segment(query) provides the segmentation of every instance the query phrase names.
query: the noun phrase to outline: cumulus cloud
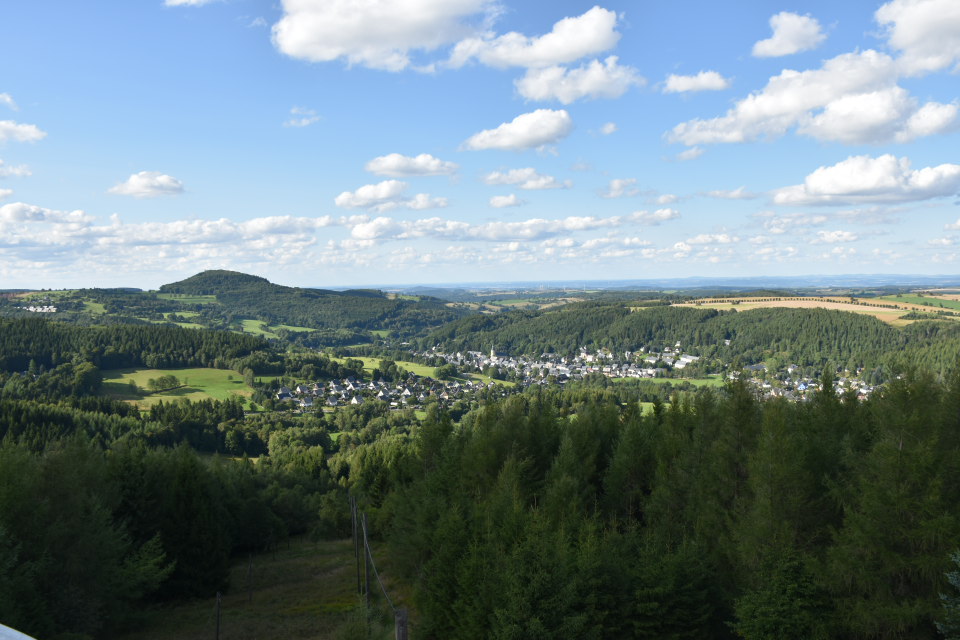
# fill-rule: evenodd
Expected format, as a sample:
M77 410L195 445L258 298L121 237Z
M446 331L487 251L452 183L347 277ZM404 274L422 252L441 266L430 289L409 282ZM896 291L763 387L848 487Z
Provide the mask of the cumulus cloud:
M600 131L602 135L610 135L616 132L618 129L617 125L613 122L608 122L601 126Z
M174 177L154 171L142 171L131 175L126 181L109 188L108 193L132 196L138 198L152 198L162 196L180 195L184 191L182 183Z
M731 81L715 71L700 71L697 75L691 76L676 75L672 74L668 76L663 91L665 93L674 93L723 90L729 88Z
M29 176L32 174L29 168L25 165L13 166L7 166L1 158L0 161L0 178L9 177L24 177Z
M657 226L663 222L679 218L681 214L677 210L670 208L662 208L653 212L645 211L637 211L630 215L629 219L635 222L649 226Z
M887 55L871 50L843 54L826 61L821 68L799 72L789 69L770 79L764 88L739 101L723 116L710 119L695 119L676 125L667 137L672 141L693 145L715 143L738 143L781 136L795 126L800 133L821 140L860 144L910 140L918 136L944 132L955 123L956 106L932 102L921 105L895 84L897 77L897 63Z
M448 203L447 198L435 197L421 193L409 198L404 195L408 186L405 182L394 180L387 180L376 184L365 185L352 192L345 191L338 195L334 201L337 206L350 209L369 209L380 212L384 212L397 208L407 208L417 210L446 207Z
M11 189L0 189L0 200L6 199L11 195L13 194L13 190Z
M877 144L891 142L908 142L921 137L945 133L957 127L959 113L957 103L920 102L897 84L899 78L960 66L960 6L952 0L895 0L880 7L875 14L876 21L886 27L890 48L901 51L898 59L871 49L838 55L824 62L820 68L801 71L786 69L770 79L765 87L738 101L725 115L708 119L694 119L677 125L666 135L669 140L686 144L735 143L782 136L794 127L798 133L824 141L835 141L850 144Z
M656 204L671 204L679 201L680 199L678 195L672 194L662 194L656 197Z
M788 55L815 48L825 40L826 36L822 33L819 22L808 15L804 16L788 12L781 12L770 17L770 25L774 34L768 39L762 40L755 43L752 52L754 57L776 57Z
M362 186L355 191L344 191L335 198L335 205L344 208L367 208L387 203L395 200L402 196L408 185L404 182L396 180L387 180L376 184L370 184Z
M904 72L915 75L945 69L960 62L960 5L953 0L894 0L883 5L875 13L875 20L887 29L888 43L901 53L898 61Z
M606 189L600 192L601 197L608 198L616 198L628 196L636 196L641 192L637 187L637 178L627 178L625 179L612 179L609 183Z
M515 31L495 37L493 33L464 39L455 46L448 64L454 67L459 67L472 60L497 68L517 67L536 68L548 67L573 62L581 58L612 49L618 42L620 35L616 30L617 16L615 12L596 6L579 16L565 18L557 22L549 33L536 37L528 37Z
M290 118L283 123L283 127L305 127L318 122L321 118L315 110L303 107L295 106L290 109Z
M490 198L489 203L491 207L498 208L504 208L521 206L526 203L515 195L517 194L510 194L508 195L494 196Z
M594 60L575 69L569 69L559 66L529 69L525 75L514 83L520 95L528 99L544 101L554 99L564 104L568 104L583 98L617 98L623 95L630 87L643 85L645 81L633 68L619 65L617 56L610 56L602 62Z
M164 6L201 6L215 1L217 0L164 0Z
M803 184L786 187L775 191L773 199L775 203L787 205L820 205L909 202L956 195L960 189L960 164L945 164L913 170L908 158L897 158L889 153L875 158L864 155L850 157L832 166L819 168L807 176Z
M31 124L23 124L10 120L0 120L0 144L11 140L19 142L34 142L43 139L47 134L35 125Z
M809 119L798 128L799 132L821 140L833 140L849 144L878 143L886 141L908 142L919 137L945 132L956 124L958 109L956 105L931 102L922 106L901 87L894 86L876 91L843 96L826 105L823 111Z
M957 221L953 223L949 223L944 226L945 229L950 230L960 230L960 219L957 220Z
M464 148L472 150L497 149L506 150L520 150L541 147L555 143L569 135L573 127L573 122L566 110L539 109L532 112L519 115L510 122L502 124L494 129L484 130L470 137L464 144Z
M473 35L476 29L470 24L470 18L487 16L498 9L492 0L376 0L359 3L349 0L282 0L283 17L272 27L273 43L280 52L291 57L312 62L327 62L343 58L348 64L398 72L411 66L411 52L428 52Z
M686 243L690 245L715 244L727 244L736 243L740 241L739 237L733 236L726 233L721 233L719 234L700 234L694 237L687 239Z
M420 154L414 157L405 156L398 153L392 153L387 155L374 158L365 165L366 171L379 175L391 177L428 176L443 175L452 175L459 169L456 163L441 160L429 154Z
M835 230L833 231L818 231L815 242L832 244L839 243L844 243L856 241L858 238L857 234L848 231L840 230Z
M694 146L676 155L677 160L684 161L692 160L697 158L701 156L704 152L703 148L698 146Z
M16 202L0 206L0 224L43 222L54 224L86 225L93 219L81 210L67 211L62 211L45 208L21 202Z
M6 93L0 93L0 103L5 105L12 110L17 111L18 107L16 103L10 94Z
M734 190L717 190L707 191L704 195L714 198L739 200L744 199L753 199L759 196L756 194L749 192L744 185Z
M531 190L537 190L563 188L569 188L571 185L569 181L559 182L555 177L538 173L533 167L517 169L512 169L505 172L499 171L492 172L483 177L483 181L489 185L517 185L520 189Z
M771 212L766 212L758 215L763 221L763 226L766 231L772 234L779 235L785 234L789 232L793 235L802 235L806 233L810 227L820 226L824 224L829 220L825 215L791 214L778 215Z

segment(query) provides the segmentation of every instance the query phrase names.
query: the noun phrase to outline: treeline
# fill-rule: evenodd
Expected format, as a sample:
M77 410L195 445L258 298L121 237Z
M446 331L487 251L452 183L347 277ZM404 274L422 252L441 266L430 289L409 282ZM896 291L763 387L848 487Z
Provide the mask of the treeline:
M109 369L142 366L153 368L195 367L211 367L226 368L226 362L269 348L263 338L226 332L188 330L174 327L143 325L120 325L85 327L40 319L26 318L20 319L0 320L0 371L26 371L32 362L48 369L80 357L102 369Z
M76 437L37 453L5 441L0 450L0 621L39 638L79 638L112 637L119 628L134 627L145 604L171 598L209 597L228 586L230 555L267 549L291 535L307 532L324 508L324 494L336 490L321 457L313 459L309 469L230 461L208 464L187 447L169 449L117 446L108 451Z
M471 316L437 329L420 342L426 348L439 344L447 352L471 350L487 352L492 348L515 355L550 353L565 356L575 355L582 346L591 350L606 348L616 353L635 352L643 347L659 350L680 343L682 349L713 361L753 363L775 358L778 363L820 368L830 363L856 371L858 367L895 369L905 361L941 373L951 366L960 346L960 322L919 322L900 329L892 327L873 317L841 311L817 309L757 309L743 312L683 307L657 306L632 309L624 304L592 303L572 305L544 312L513 312L491 316Z
M960 376L942 384L926 372L895 381L868 402L832 394L830 380L811 402L760 401L746 384L683 395L647 414L604 393L585 393L571 407L560 392L537 391L486 405L455 425L442 414L432 412L413 438L395 434L357 448L350 459L349 485L365 502L388 545L391 566L414 585L421 638L759 638L938 638L934 622L944 614L939 595L948 589L944 573L953 568L949 555L960 546Z

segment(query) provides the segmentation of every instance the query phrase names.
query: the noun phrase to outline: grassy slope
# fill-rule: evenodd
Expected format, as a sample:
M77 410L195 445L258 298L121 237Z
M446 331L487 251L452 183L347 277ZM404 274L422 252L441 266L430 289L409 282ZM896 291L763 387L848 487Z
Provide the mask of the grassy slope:
M201 400L209 398L224 400L234 395L250 396L253 390L243 383L242 375L235 371L204 368L190 368L169 370L151 369L124 369L104 371L104 392L111 397L134 402L141 406L149 406L160 401L168 402L182 398L193 400ZM176 376L186 386L166 393L153 394L140 398L129 394L128 384L131 379L141 388L146 389L147 380L169 374Z
M284 544L274 553L261 554L252 558L252 563L246 559L238 560L232 569L230 578L231 590L222 596L220 637L224 639L293 638L312 640L328 640L364 637L360 601L357 595L353 545L350 540L312 542L297 538L288 546ZM160 605L146 614L135 632L120 636L121 640L207 640L214 637L216 598L211 598L169 605ZM392 622L374 625L373 640L393 638ZM386 576L382 576L393 598L397 590Z

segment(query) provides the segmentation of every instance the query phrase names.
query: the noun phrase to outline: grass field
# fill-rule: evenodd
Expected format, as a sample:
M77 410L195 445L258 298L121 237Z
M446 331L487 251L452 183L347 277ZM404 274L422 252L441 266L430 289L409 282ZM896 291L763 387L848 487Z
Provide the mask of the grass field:
M236 395L248 397L252 394L252 389L243 382L242 375L234 371L207 368L165 369L129 369L109 370L103 371L104 381L103 390L106 395L118 399L133 402L142 407L147 407L161 401L168 402L183 398L194 400L214 399L223 400ZM164 375L175 375L184 386L167 392L148 395L144 397L133 396L129 390L129 381L133 380L141 389L146 389L147 381L152 378L158 378Z
M944 309L960 311L960 302L955 295L931 296L925 296L913 294L901 294L900 296L892 295L875 298L878 300L882 300L891 302L895 304L903 304L918 305L933 310Z
M282 329L293 332L305 332L314 331L311 328L288 325L280 325L272 326L261 320L249 319L241 319L242 332L263 336L267 338L279 338L279 335L274 331Z
M295 539L288 545L282 544L276 552L239 560L232 568L230 578L231 589L222 596L220 635L224 640L250 640L266 638L295 638L305 640L336 640L368 637L372 640L385 640L394 638L392 620L384 620L382 613L367 637L363 621L361 600L357 595L353 545L350 540L311 542L305 539ZM216 598L212 597L171 605L160 605L145 614L136 631L120 636L120 640L212 640L216 631ZM397 590L381 567L381 558L375 560L392 598L396 598ZM383 608L382 597L376 592L375 608Z

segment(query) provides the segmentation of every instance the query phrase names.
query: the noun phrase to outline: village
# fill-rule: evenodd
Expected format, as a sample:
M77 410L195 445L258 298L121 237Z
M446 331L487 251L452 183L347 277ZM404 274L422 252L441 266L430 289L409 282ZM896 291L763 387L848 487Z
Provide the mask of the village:
M583 347L576 356L566 357L544 353L539 358L512 355L493 349L488 353L473 351L446 353L435 347L426 351L410 351L411 357L417 360L435 362L441 361L453 366L460 376L445 380L407 372L401 380L389 381L382 379L364 381L352 376L339 380L279 387L275 394L276 401L289 403L303 410L357 406L374 399L387 403L391 410L422 409L430 402L449 407L454 402L474 399L482 393L501 397L522 391L532 386L563 385L601 376L610 380L655 380L679 386L702 384L707 378L684 377L678 374L702 359L685 352L677 345L659 351L645 350L615 354L605 348L591 352ZM712 380L743 378L762 398L783 398L790 401L805 401L820 390L820 379L804 374L802 367L792 364L773 372L762 362L732 372L724 365L725 372L712 374ZM833 383L836 395L852 394L861 399L866 398L878 388L861 379L861 372L840 371Z

